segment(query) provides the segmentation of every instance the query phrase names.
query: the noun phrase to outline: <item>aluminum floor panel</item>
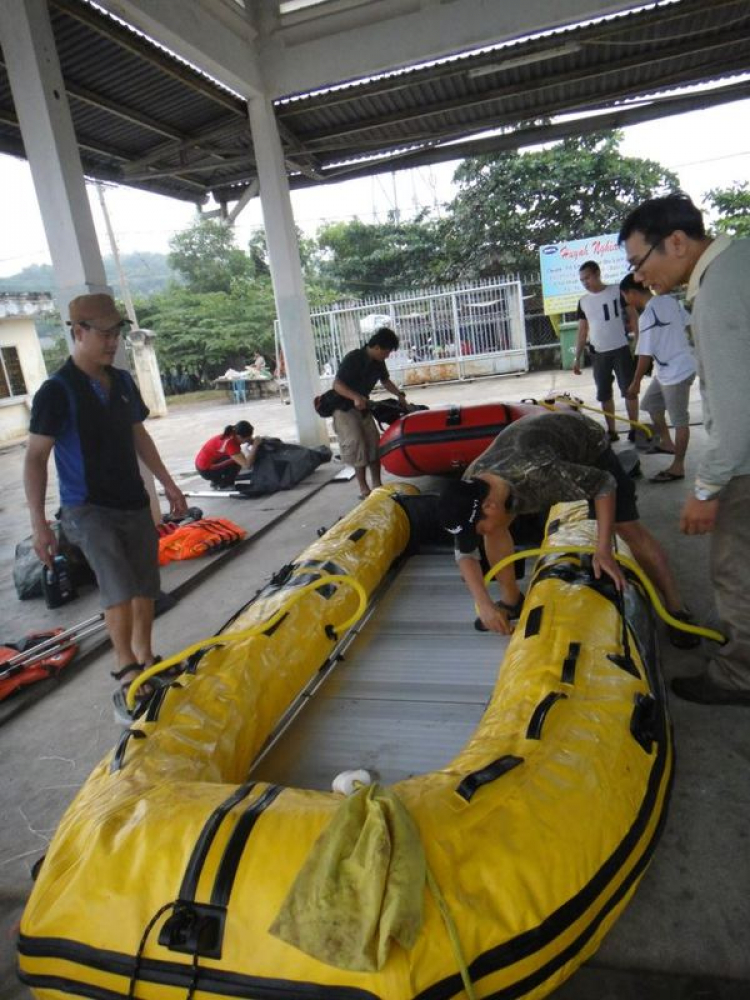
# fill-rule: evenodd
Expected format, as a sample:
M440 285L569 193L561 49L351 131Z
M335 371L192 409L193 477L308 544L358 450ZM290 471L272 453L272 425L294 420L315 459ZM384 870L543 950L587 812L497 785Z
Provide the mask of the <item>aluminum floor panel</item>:
M405 636L389 632L366 639L366 650L357 645L355 662L351 651L326 682L323 697L353 698L368 697L387 698L411 698L422 701L469 701L485 703L494 683L508 641L494 636L482 635L465 629L457 643L454 629L453 640L446 642L443 635Z
M411 557L388 588L360 632L345 651L345 656L305 705L252 772L253 779L312 789L329 789L334 776L342 770L364 767L388 785L405 777L446 767L470 738L480 720L495 683L508 638L475 632L472 627L474 608L459 575L451 551L443 554Z

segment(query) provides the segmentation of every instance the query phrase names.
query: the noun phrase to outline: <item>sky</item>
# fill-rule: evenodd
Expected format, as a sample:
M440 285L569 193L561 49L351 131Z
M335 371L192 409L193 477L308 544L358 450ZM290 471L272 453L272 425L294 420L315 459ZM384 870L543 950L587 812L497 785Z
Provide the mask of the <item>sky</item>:
M625 128L621 151L626 155L653 159L678 174L682 187L701 205L706 191L750 179L750 99ZM296 223L308 235L313 235L323 223L358 218L364 222L384 221L389 210L397 208L405 219L423 207L436 207L452 197L451 179L456 163L448 163L391 174L385 174L291 193ZM11 275L32 264L49 263L50 258L29 168L25 161L0 155L0 200L2 223L0 230L0 276ZM196 212L192 204L122 187L107 186L106 199L120 253L146 251L167 253L170 237L191 224ZM252 233L263 225L260 204L257 198L240 214L235 227L238 244L244 246ZM89 185L89 196L102 253L108 256L110 249L95 187Z

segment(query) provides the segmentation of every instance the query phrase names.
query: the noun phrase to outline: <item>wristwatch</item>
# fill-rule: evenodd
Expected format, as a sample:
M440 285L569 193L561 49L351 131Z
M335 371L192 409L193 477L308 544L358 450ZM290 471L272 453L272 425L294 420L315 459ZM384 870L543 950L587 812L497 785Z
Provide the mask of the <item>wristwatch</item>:
M720 491L716 490L710 490L704 487L696 486L694 489L694 497L700 501L709 501L717 499Z

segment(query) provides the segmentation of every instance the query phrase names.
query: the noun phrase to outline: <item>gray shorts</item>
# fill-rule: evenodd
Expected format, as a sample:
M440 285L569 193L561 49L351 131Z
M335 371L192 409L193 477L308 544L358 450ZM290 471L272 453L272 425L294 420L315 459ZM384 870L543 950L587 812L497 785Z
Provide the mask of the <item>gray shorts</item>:
M640 407L651 415L667 413L674 428L681 428L689 425L689 406L690 388L696 377L694 373L681 382L665 386L654 377L640 402Z
M353 407L349 410L336 410L333 414L333 423L338 439L342 461L357 468L361 468L376 462L379 456L379 431L372 415L369 411L360 411Z
M91 504L62 507L61 522L65 534L71 542L80 547L96 576L104 609L129 601L135 597L157 599L160 589L160 579L158 559L158 536L149 507L134 511L107 508Z

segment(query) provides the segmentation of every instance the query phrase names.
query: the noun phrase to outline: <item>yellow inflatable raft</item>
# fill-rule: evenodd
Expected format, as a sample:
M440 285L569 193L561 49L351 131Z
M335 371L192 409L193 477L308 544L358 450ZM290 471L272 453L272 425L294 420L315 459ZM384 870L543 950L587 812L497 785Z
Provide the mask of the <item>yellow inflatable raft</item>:
M469 989L476 997L535 998L547 995L591 955L630 898L652 855L664 819L672 771L672 747L650 610L636 581L623 600L594 579L576 547L591 543L591 524L558 507L548 529L549 543L570 549L538 561L520 622L507 650L490 703L471 741L448 767L393 785L421 840L434 891L424 888L423 922L411 949L393 942L379 971L348 971L311 957L268 932L306 860L341 808L341 796L246 780L252 764L288 706L335 649L338 627L357 609L357 592L341 579L317 589L306 586L325 575L351 574L370 594L409 541L409 520L388 489L377 491L303 554L291 570L261 593L227 629L231 633L278 618L277 622L244 641L213 648L125 734L114 752L97 767L66 812L44 861L20 926L20 978L43 1000L68 998L163 1000L242 998L257 1000L449 1000Z

